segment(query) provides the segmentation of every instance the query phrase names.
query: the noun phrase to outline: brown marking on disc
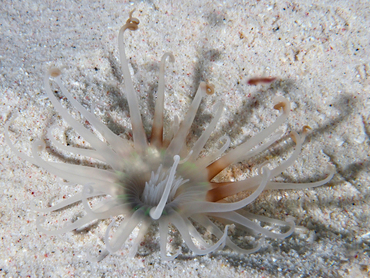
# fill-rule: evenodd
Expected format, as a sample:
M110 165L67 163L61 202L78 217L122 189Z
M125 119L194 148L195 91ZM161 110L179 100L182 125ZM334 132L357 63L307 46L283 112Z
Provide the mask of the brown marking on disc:
M161 127L157 127L157 126L153 124L151 136L151 144L156 146L157 147L162 147L163 145L163 126Z
M206 168L208 172L208 180L210 181L219 173L223 170L230 165L230 161L227 159L224 156L214 162L208 166Z
M211 185L213 188L208 191L206 196L206 200L210 202L216 202L229 196L235 195L232 192L230 195L230 190L228 190L228 186L226 186L232 183L228 182L224 182L222 183L211 183Z

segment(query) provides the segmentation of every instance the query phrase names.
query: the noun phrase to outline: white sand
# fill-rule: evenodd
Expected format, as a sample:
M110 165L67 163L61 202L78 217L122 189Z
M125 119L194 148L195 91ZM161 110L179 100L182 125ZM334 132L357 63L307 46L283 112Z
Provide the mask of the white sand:
M180 3L184 1L125 3L121 1L39 1L2 1L0 18L1 28L0 48L1 126L1 169L0 274L8 277L166 277L367 277L370 269L369 188L370 83L369 44L370 11L368 1L353 1L352 5L343 1L303 1L289 5L284 1L217 1ZM19 116L11 128L11 138L19 150L30 155L32 140L45 137L45 129L56 122L63 125L60 135L66 134L73 144L84 144L72 131L62 132L67 128L46 97L42 83L43 73L50 65L65 66L63 80L72 93L89 108L95 102L97 116L117 132L128 132L128 112L124 97L118 96L120 86L111 69L118 66L117 33L133 7L141 22L139 31L126 36L127 46L145 125L148 129L153 110L153 93L156 89L159 61L164 52L172 51L177 62L167 65L166 76L167 90L166 95L167 123L176 114L181 117L190 103L199 80L207 80L215 85L216 94L205 100L193 131L196 137L209 122L214 103L221 99L227 108L218 127L216 135L206 147L210 149L217 147L216 138L228 133L234 147L275 120L276 112L271 109L274 95L283 95L292 102L292 111L286 129L300 131L307 123L312 129L298 161L281 176L282 181L316 181L324 178L329 160L336 168L337 173L329 185L312 190L267 192L248 208L252 212L279 219L292 216L301 228L284 241L267 239L261 251L246 257L224 250L208 256L198 257L188 252L172 262L161 263L157 235L147 239L136 258L127 258L128 246L98 263L88 263L88 255L104 247L102 237L110 220L102 221L83 233L70 232L56 237L47 236L37 231L35 223L38 213L30 209L37 197L46 202L56 202L81 190L81 186L59 185L56 177L14 155L4 141L4 126L10 116L17 112ZM62 222L78 217L82 211L81 205L48 216L48 220ZM260 76L276 76L281 80L271 85L247 86L248 78ZM266 160L261 159L233 167L234 178L241 179L246 170ZM286 158L292 148L282 140L265 158L273 158L279 153ZM45 155L45 159L58 160L54 155Z

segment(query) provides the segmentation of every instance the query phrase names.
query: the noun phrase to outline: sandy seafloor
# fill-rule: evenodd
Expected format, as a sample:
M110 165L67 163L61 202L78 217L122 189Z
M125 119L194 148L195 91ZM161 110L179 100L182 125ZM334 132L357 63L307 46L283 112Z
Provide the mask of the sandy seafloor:
M8 277L368 277L370 272L370 226L369 222L370 190L369 162L370 109L370 69L369 50L370 4L366 1L282 1L37 1L1 1L0 28L1 148L0 219L0 276ZM100 221L81 232L70 232L57 236L47 236L37 231L35 221L39 214L32 209L32 204L44 205L53 204L80 191L82 186L69 186L47 171L17 157L4 142L4 127L12 115L19 115L10 128L10 136L17 149L31 156L32 141L46 137L46 130L56 123L59 128L54 134L58 140L77 146L87 146L54 110L44 91L43 74L52 64L63 68L63 83L88 110L92 108L97 117L118 134L129 137L128 106L120 83L117 38L118 31L134 7L141 23L138 31L125 35L127 53L146 131L150 132L160 59L165 52L173 52L176 62L166 66L166 128L177 114L182 119L201 79L215 84L216 93L203 101L188 139L190 146L212 119L212 106L220 99L225 105L225 111L211 140L207 143L204 155L219 147L218 138L227 133L235 147L273 122L279 113L272 109L274 95L282 95L291 101L292 107L289 119L281 129L285 132L283 139L256 159L234 165L220 177L238 180L255 173L258 165L267 159L273 165L291 154L293 147L288 135L290 130L301 132L304 125L312 127L296 163L276 179L281 181L296 182L318 181L326 176L328 162L336 168L336 174L329 184L314 189L265 192L247 208L251 212L282 220L289 216L293 216L298 227L292 236L286 239L267 239L258 253L241 255L227 249L205 256L194 256L183 243L183 255L170 262L161 262L157 236L153 227L135 257L128 257L130 241L118 252L97 263L91 263L88 258L104 248L103 235L111 220ZM50 223L64 223L83 215L82 204L46 216ZM43 151L42 156L46 160L76 162L77 158L61 151L50 155ZM268 85L248 86L247 82L251 77L276 76L278 81ZM85 121L60 94L63 103L76 119ZM230 234L232 239L243 236L232 228ZM174 241L182 240L179 235L171 233ZM82 163L94 163L86 159ZM136 229L130 239L138 233Z

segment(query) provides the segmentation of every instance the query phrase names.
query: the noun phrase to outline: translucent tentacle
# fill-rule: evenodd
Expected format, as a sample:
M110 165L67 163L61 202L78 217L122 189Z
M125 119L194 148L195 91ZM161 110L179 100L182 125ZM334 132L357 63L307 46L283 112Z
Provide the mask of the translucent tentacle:
M134 31L138 29L139 21L137 18L133 18L132 15L133 11L132 11L129 18L124 26L122 26L119 32L118 39L119 52L120 56L121 67L124 78L125 87L125 91L127 99L129 106L133 135L134 145L136 151L141 152L145 150L147 146L147 140L143 125L142 120L139 109L139 105L131 77L125 52L124 35L125 30L130 29L128 30Z
M208 248L204 249L200 249L196 247L191 238L189 232L189 230L184 220L176 211L172 210L171 213L171 220L172 224L176 226L176 227L180 233L189 249L197 255L203 255L216 251L219 247L223 245L226 239L227 235L228 225L225 226L225 230L223 236L219 238L219 239L215 244Z
M279 130L276 134L272 135L270 139L265 143L259 146L253 150L249 151L244 157L241 157L241 160L247 160L251 158L264 151L277 141L283 134L283 132L279 132Z
M48 138L55 147L64 151L71 153L77 154L91 158L97 159L106 163L110 164L105 157L95 150L89 149L79 148L68 146L65 145L56 140L52 134L53 130L57 128L54 124L48 131Z
M297 132L293 131L291 132L291 136L296 144L295 148L291 156L286 160L278 166L273 169L272 171L272 175L274 176L278 175L288 168L290 166L296 161L301 151L302 146L304 139L304 137L302 138L299 136Z
M138 248L145 235L146 231L147 232L149 225L149 223L145 221L142 221L137 237L136 237L132 247L131 248L128 255L130 256L128 257L134 257L136 254L138 250Z
M187 162L188 162L189 159L193 152L192 149L187 155L187 156L180 161L179 164L183 164Z
M110 242L109 239L109 233L115 222L115 220L112 220L106 231L104 238L105 240L106 247L109 252L109 253L113 253L120 249L132 232L135 227L143 220L144 214L141 210L137 210L130 216L125 218L120 225L116 231Z
M197 222L204 227L210 232L219 238L221 237L223 233L213 222L209 220L209 218L203 215L199 214L200 215L195 215L190 218L194 219ZM229 237L227 237L226 240L225 244L230 248L239 253L244 254L250 254L258 251L261 247L261 243L257 241L257 245L253 248L249 249L244 249L239 247L234 243L231 241Z
M166 220L162 219L160 219L159 222L159 227L160 243L160 247L161 259L164 261L170 261L176 258L181 252L181 248L178 249L175 254L171 255L172 256L167 256L166 245L167 247L167 239L168 227L168 223Z
M240 192L248 190L255 190L258 186L262 179L260 175L240 181L228 183L211 183L213 188L207 192L207 201L216 202L226 197L231 196ZM324 184L330 181L335 173L334 167L329 166L329 176L326 178L320 181L312 183L292 183L268 182L264 190L279 189L302 189L316 187ZM271 170L271 178L278 175L287 168L292 165L297 158L300 152L302 144L304 140L305 134L305 130L301 138L296 132L292 132L291 136L296 144L295 150L291 156L286 160L275 168ZM272 144L274 139L271 139L266 143L262 145L252 152L261 151L261 149L265 149ZM277 134L275 137L279 136Z
M88 261L92 262L94 263L99 262L104 259L108 254L109 256L109 252L105 249L101 251L100 255L99 255L96 257L94 257L89 254L88 255Z
M105 219L113 216L125 214L123 213L128 210L129 206L126 204L121 204L117 201L118 202L107 201L103 201L99 204L93 209L91 209L86 199L94 196L94 192L92 187L88 185L85 185L82 194L79 194L80 200L77 200L73 197L68 200L67 205L78 201L82 201L85 211L87 214L81 218L71 224L67 225L62 228L57 230L51 231L44 229L41 225L41 221L46 218L42 216L37 218L36 224L39 230L44 233L48 235L55 235L60 234L80 228L86 225L95 220L101 219ZM49 209L45 209L42 211L50 212L65 207L60 204L59 204Z
M163 143L164 147L168 146L175 135L179 129L180 123L179 117L176 115L174 115L173 122L172 120L171 125L167 134L165 138Z
M194 119L202 98L206 93L207 87L206 83L205 82L201 82L191 105L183 121L180 125L180 127L175 136L168 147L166 152L169 156L173 156L177 154L179 154L185 143L186 137L187 136Z
M83 191L82 192L82 196L81 200L84 207L85 212L93 218L98 219L104 219L112 217L117 215L121 215L130 208L128 204L122 204L119 200L110 198L107 200L100 202L93 210L88 203L87 199L88 199L90 195L94 194L94 188L90 185L84 185Z
M165 87L164 78L165 62L168 57L169 61L173 63L174 61L174 57L172 53L165 53L162 57L160 67L159 82L158 87L157 98L155 107L155 111L153 121L152 131L151 138L151 144L157 148L161 148L163 143L163 125L164 103L164 93Z
M38 230L43 233L49 235L57 235L61 234L77 229L90 223L95 220L97 219L95 218L94 218L89 215L85 215L85 216L70 224L60 229L51 231L46 229L41 226L41 223L45 221L45 217L41 216L36 219L36 225Z
M24 160L25 160L33 164L38 165L35 159L24 154L16 149L10 139L9 134L9 128L10 126L13 122L16 119L17 115L15 115L7 122L4 128L4 135L6 144L10 147L11 151Z
M193 152L189 159L190 162L193 162L198 158L199 154L208 140L211 134L214 130L222 114L224 106L220 101L216 105L216 112L214 117L211 122L206 129L202 134L198 140L197 140L192 149Z
M192 237L196 239L201 246L201 247L205 248L209 248L210 247L208 243L204 240L200 234L196 229L191 222L191 221L186 218L183 218L183 219L189 230L189 233ZM223 236L222 231L221 234L219 237L220 238Z
M97 181L102 181L108 183L114 184L116 181L116 176L112 171L108 170L100 169L92 167L79 165L67 164L66 163L50 162L48 161L47 163L54 168L58 170L67 172L76 176L90 178L88 179L93 179Z
M275 101L276 104L274 108L282 111L282 114L278 117L274 123L256 135L251 138L246 142L240 145L226 154L216 161L207 167L208 175L208 179L210 180L215 177L218 173L230 165L237 162L241 161L245 155L250 150L256 145L264 140L286 120L289 114L290 109L290 105L289 101L282 97L278 97Z
M74 182L80 184L84 184L93 183L96 190L100 191L104 191L105 194L110 194L114 195L116 190L114 183L114 177L113 173L104 170L100 173L105 176L107 179L104 179L96 178L96 172L93 177L88 174L86 176L82 176L77 173L74 173L75 167L78 165L70 165L59 163L48 162L42 159L38 154L38 149L42 149L45 147L45 143L37 139L33 144L32 149L32 154L36 164L44 168L51 173L63 178ZM107 186L107 180L108 179L112 181L112 186ZM99 169L97 169L91 168L95 171ZM85 171L89 171L86 168ZM78 167L83 167L82 165Z
M297 190L317 187L325 184L329 182L333 177L336 172L333 166L329 165L328 168L329 176L324 179L316 182L306 183L292 183L272 182L268 182L266 189L270 190L287 189L295 189Z
M107 141L111 145L113 149L122 154L126 154L131 151L131 147L126 141L115 134L101 122L98 120L96 118L93 114L89 112L76 100L72 96L66 89L63 85L60 78L58 77L54 79L58 85L63 93L74 107L78 111L86 118ZM116 154L116 158L118 157Z
M205 167L209 165L218 158L229 148L231 141L229 137L229 136L224 135L218 140L221 142L225 140L226 140L225 144L218 150L211 154L210 154L203 158L201 158L196 161L196 165L199 167Z
M269 219L271 224L272 223L282 225L279 223L285 223L283 224L290 227L290 228L287 232L283 233L278 233L272 232L267 229L263 228L259 225L246 217L242 216L241 214L234 211L229 211L231 212L221 212L216 214L212 213L209 213L208 215L225 219L231 221L232 221L255 231L264 235L272 238L283 239L289 236L294 232L295 226L294 222L290 219L286 222L281 221L272 219ZM277 222L276 223L272 222L273 220ZM258 216L256 218L258 221ZM266 220L261 220L264 221Z
M32 210L44 213L47 213L61 209L62 209L68 206L81 201L82 199L82 193L79 193L51 207L47 208L40 208L34 205L36 204L32 203L31 204L31 208ZM105 195L105 193L100 192L96 192L91 194L90 194L86 197L88 198L95 197L103 195Z
M216 202L229 196L231 196L243 191L252 190L258 187L261 182L262 178L262 176L253 176L255 177L248 178L244 180L230 183L221 183L221 185L218 185L214 183L210 183L214 188L208 191L207 194L207 201L214 202Z
M45 74L44 79L45 92L46 92L48 96L54 107L57 111L68 124L73 128L84 138L89 142L94 149L101 151L101 153L106 154L114 155L114 152L103 142L96 137L87 129L81 124L76 121L62 106L55 96L51 89L50 85L50 81L49 77L53 74L53 71L59 70L55 68L52 68ZM59 75L54 74L57 76L53 76L57 82L60 78ZM59 73L60 75L60 70Z
M287 218L288 221L284 221L267 217L265 216L253 214L244 209L240 209L242 210L238 210L237 213L243 216L251 219L255 219L261 222L282 226L290 226L288 223L292 221L294 219L290 217Z
M267 167L263 167L262 174L263 176L260 184L254 192L246 198L236 202L230 203L218 203L199 201L201 202L192 202L183 206L187 216L188 215L190 216L196 213L220 213L228 211L233 211L241 208L247 205L255 200L261 193L264 189L267 183L270 178L270 171ZM260 171L261 173L261 168Z

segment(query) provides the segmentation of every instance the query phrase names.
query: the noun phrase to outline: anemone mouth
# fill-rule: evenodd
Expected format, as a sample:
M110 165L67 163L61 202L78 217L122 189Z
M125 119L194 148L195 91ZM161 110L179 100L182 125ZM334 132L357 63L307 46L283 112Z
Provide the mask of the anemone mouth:
M164 151L160 156L158 152L149 151L145 156L132 155L133 159L129 161L126 166L124 172L117 172L117 182L123 193L117 196L120 199L125 203L129 203L133 211L143 209L153 220L157 220L163 215L168 215L168 211L175 210L180 211L187 201L196 199L200 200L204 199L210 187L204 170L196 168L195 164L185 161L180 161L180 156L176 155L170 160Z
M151 176L149 181L145 182L144 189L140 199L146 204L152 206L157 206L160 202L162 198L167 196L166 204L167 204L173 201L175 197L178 193L179 187L183 185L189 181L189 179L184 179L183 177L175 175L171 175L171 171L172 167L166 170L164 169L161 163L156 172L152 171ZM169 187L169 193L165 195L166 188Z

